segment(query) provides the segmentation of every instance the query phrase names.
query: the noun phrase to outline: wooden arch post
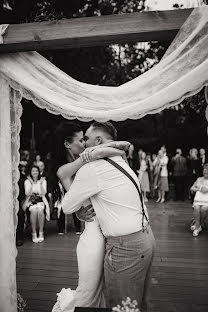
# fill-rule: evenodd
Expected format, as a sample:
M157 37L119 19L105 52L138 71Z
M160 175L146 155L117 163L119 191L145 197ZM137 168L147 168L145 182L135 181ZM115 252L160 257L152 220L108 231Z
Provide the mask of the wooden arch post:
M0 312L17 312L16 276L16 252L15 235L14 212L13 190L12 183L12 164L11 141L11 128L10 105L10 87L6 80L0 76L0 152L1 156L0 167L0 175L1 179L0 186Z

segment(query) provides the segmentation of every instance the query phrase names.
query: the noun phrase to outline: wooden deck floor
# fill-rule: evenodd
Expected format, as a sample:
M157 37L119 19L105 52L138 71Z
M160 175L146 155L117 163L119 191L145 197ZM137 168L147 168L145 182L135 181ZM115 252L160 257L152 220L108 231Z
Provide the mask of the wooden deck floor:
M208 233L204 232L198 237L194 239L189 230L189 225L192 214L191 206L189 202L176 202L170 201L163 204L157 204L151 201L148 205L152 228L156 237L157 245L157 250L154 262L152 280L152 303L154 312L208 312ZM17 282L18 290L27 302L27 312L50 312L54 302L56 301L56 294L63 287L70 287L74 290L77 285L78 275L75 249L79 237L75 235L73 227L65 236L58 236L55 231L55 221L51 221L47 226L47 236L44 242L40 244L33 244L28 237L25 241L24 245L18 248L17 267ZM72 225L72 221L69 217L69 225Z

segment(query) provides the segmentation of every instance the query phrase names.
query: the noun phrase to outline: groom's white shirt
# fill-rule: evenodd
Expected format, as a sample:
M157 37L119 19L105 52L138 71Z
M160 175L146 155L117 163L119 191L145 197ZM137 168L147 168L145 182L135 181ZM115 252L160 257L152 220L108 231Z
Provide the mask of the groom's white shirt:
M102 159L85 164L77 173L69 191L66 193L62 202L62 206L64 213L72 213L78 211L84 202L88 199L90 199L98 219L102 231L105 236L117 236L129 234L142 230L142 208L138 192L132 181L116 168L104 160ZM120 156L110 157L126 170L135 180L139 184L137 177L133 171ZM144 224L146 223L146 219L144 219Z

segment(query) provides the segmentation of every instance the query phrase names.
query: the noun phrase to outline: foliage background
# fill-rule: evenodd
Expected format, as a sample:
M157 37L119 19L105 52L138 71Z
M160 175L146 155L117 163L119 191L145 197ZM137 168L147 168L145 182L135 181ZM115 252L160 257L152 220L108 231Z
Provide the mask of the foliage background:
M110 46L73 49L62 51L48 51L41 53L62 70L77 80L92 84L117 86L137 77L160 61L170 43L169 42L127 43L124 45L114 45ZM207 147L207 123L205 117L205 111L206 105L203 90L196 95L186 99L178 106L173 109L165 110L158 114L146 116L140 120L128 120L116 123L119 133L120 139L128 139L135 145L136 149L143 148L147 151L154 152L164 143L170 152L173 152L177 146L181 146L186 154L190 147ZM141 11L145 9L145 1L133 0L51 0L45 1L41 0L0 0L0 23L20 23L68 18L72 18L113 14L120 14ZM21 147L29 149L31 136L31 123L35 121L35 130L36 146L43 154L50 150L52 140L53 132L58 123L62 120L62 116L53 116L42 110L25 100L23 100L23 109L21 139ZM86 123L81 123L84 129L89 125ZM178 8L177 1L174 7Z

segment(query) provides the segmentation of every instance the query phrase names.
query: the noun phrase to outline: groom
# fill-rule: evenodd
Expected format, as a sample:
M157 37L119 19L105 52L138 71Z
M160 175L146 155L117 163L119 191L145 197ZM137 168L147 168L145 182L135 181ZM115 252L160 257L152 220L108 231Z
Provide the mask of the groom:
M77 173L70 189L65 196L62 205L65 214L69 212L67 207L70 207L70 213L78 211L85 200L90 199L94 209L104 236L106 237L106 252L104 262L104 269L107 307L111 307L115 306L128 297L138 302L138 307L144 309L145 312L148 309L150 278L155 245L155 240L148 221L144 217L144 212L147 216L146 208L138 191L132 181L122 172L104 159L86 163ZM103 123L95 122L87 129L85 137L86 139L86 147L91 147L116 140L117 132L113 125L108 122ZM139 186L138 178L121 156L110 157L113 160L129 173Z

